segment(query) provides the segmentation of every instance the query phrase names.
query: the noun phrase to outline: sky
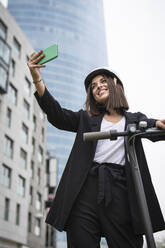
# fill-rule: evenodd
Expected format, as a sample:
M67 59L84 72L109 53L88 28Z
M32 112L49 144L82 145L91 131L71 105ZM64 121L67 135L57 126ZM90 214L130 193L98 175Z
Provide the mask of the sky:
M130 107L130 111L136 112L139 111L146 114L149 117L159 119L165 119L164 97L165 91L164 75L165 55L165 0L104 0L105 17L109 64L109 68L117 73L124 84L126 94ZM164 217L165 219L165 141L153 143L144 139L143 143L151 175ZM165 238L165 231L157 233L156 237Z

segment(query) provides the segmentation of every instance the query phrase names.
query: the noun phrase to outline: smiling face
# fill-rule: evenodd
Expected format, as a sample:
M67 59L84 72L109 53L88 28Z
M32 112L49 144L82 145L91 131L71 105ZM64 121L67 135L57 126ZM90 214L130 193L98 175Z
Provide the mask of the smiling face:
M92 79L91 86L93 96L95 100L99 103L107 104L106 103L109 97L109 89L106 77L102 76L103 75L99 75L97 76Z

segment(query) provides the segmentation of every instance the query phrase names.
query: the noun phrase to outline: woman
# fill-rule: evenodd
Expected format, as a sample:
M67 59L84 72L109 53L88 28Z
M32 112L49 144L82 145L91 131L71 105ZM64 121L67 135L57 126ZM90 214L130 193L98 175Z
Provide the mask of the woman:
M48 121L57 128L78 133L63 174L50 210L47 217L46 222L53 226L60 231L65 230L67 234L68 247L73 248L84 248L88 247L93 248L100 247L100 239L103 235L107 241L108 247L115 248L119 247L126 248L141 248L143 244L142 234L144 233L143 226L139 212L129 163L127 159L125 143L123 138L119 138L115 141L106 140L95 142L83 143L83 133L93 131L116 129L119 131L124 131L130 123L138 124L141 120L146 121L149 127L157 127L165 129L165 120L148 119L145 115L139 112L135 113L127 112L128 108L128 104L124 94L123 85L121 81L115 74L108 70L104 69L99 69L92 72L85 78L85 85L87 92L86 111L82 110L75 112L62 108L59 104L50 94L45 86L40 73L40 68L45 66L37 64L40 59L44 57L41 51L31 55L28 64L36 89L35 96L41 108L47 115ZM137 155L152 223L154 231L159 231L165 229L165 225L159 205L151 180L141 141L137 138L136 145ZM153 137L152 141L159 140Z

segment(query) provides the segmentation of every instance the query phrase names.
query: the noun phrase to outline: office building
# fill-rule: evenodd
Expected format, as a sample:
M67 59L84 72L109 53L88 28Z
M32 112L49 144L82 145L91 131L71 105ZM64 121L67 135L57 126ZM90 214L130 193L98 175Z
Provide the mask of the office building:
M47 195L45 190L46 178L45 170L46 166L45 160L46 158L46 120L45 116L39 107L33 95L34 89L29 71L27 65L28 56L33 50L31 45L18 25L7 9L0 3L0 145L0 204L1 208L0 215L0 247L7 248L28 248L45 247L45 225L44 221L45 217L45 202Z
M8 0L0 0L0 2L5 8L7 6L8 2Z

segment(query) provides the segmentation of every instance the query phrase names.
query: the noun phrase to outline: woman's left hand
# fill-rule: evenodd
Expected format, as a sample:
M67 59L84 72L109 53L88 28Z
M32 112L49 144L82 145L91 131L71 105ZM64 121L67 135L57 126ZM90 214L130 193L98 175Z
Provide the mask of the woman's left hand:
M165 119L163 120L157 120L156 123L156 127L163 129L165 129Z

